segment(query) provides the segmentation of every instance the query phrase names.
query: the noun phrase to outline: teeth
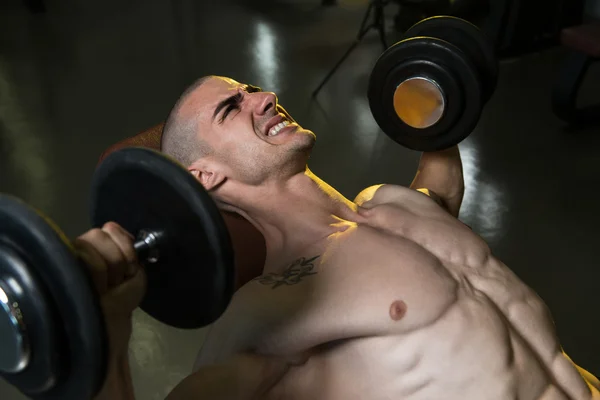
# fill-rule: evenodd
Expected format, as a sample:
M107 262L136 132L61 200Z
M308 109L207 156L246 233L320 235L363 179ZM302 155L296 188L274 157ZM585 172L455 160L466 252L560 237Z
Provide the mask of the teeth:
M285 121L276 125L269 130L268 136L274 136L278 134L281 130L282 129L290 124L290 122L289 121Z

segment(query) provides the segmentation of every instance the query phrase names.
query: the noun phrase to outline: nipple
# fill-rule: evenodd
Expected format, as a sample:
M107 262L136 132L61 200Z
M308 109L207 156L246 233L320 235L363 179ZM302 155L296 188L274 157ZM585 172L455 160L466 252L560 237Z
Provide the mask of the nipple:
M392 320L397 321L403 318L403 317L406 313L407 309L407 307L406 303L400 300L396 300L398 301L395 301L391 304L389 313Z

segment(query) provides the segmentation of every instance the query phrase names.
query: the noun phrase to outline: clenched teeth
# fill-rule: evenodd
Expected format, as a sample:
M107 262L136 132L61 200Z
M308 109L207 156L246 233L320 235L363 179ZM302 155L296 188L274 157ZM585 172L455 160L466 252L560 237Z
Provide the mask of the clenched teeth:
M285 121L276 125L269 130L268 135L269 136L274 136L278 134L281 130L282 129L290 124L290 122L289 121Z

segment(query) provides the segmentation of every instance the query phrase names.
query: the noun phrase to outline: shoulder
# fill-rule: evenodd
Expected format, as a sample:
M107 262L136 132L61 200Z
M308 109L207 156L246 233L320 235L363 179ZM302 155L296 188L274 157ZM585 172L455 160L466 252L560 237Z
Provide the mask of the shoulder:
M387 184L381 184L367 187L359 193L354 200L357 205L364 208L371 208L378 205L389 204L420 202L424 201L425 203L433 201L439 205L443 205L441 199L431 190L424 188L413 189L397 185Z

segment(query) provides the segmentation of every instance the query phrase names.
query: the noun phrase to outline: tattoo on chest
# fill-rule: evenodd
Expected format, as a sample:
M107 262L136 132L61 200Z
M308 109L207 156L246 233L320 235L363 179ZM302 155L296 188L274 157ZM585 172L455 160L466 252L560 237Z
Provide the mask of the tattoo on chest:
M316 256L307 260L305 257L297 259L284 270L281 274L273 273L266 274L254 279L256 281L264 285L271 286L272 289L285 285L289 286L297 284L301 282L303 278L318 273L314 269L314 261L320 256Z

